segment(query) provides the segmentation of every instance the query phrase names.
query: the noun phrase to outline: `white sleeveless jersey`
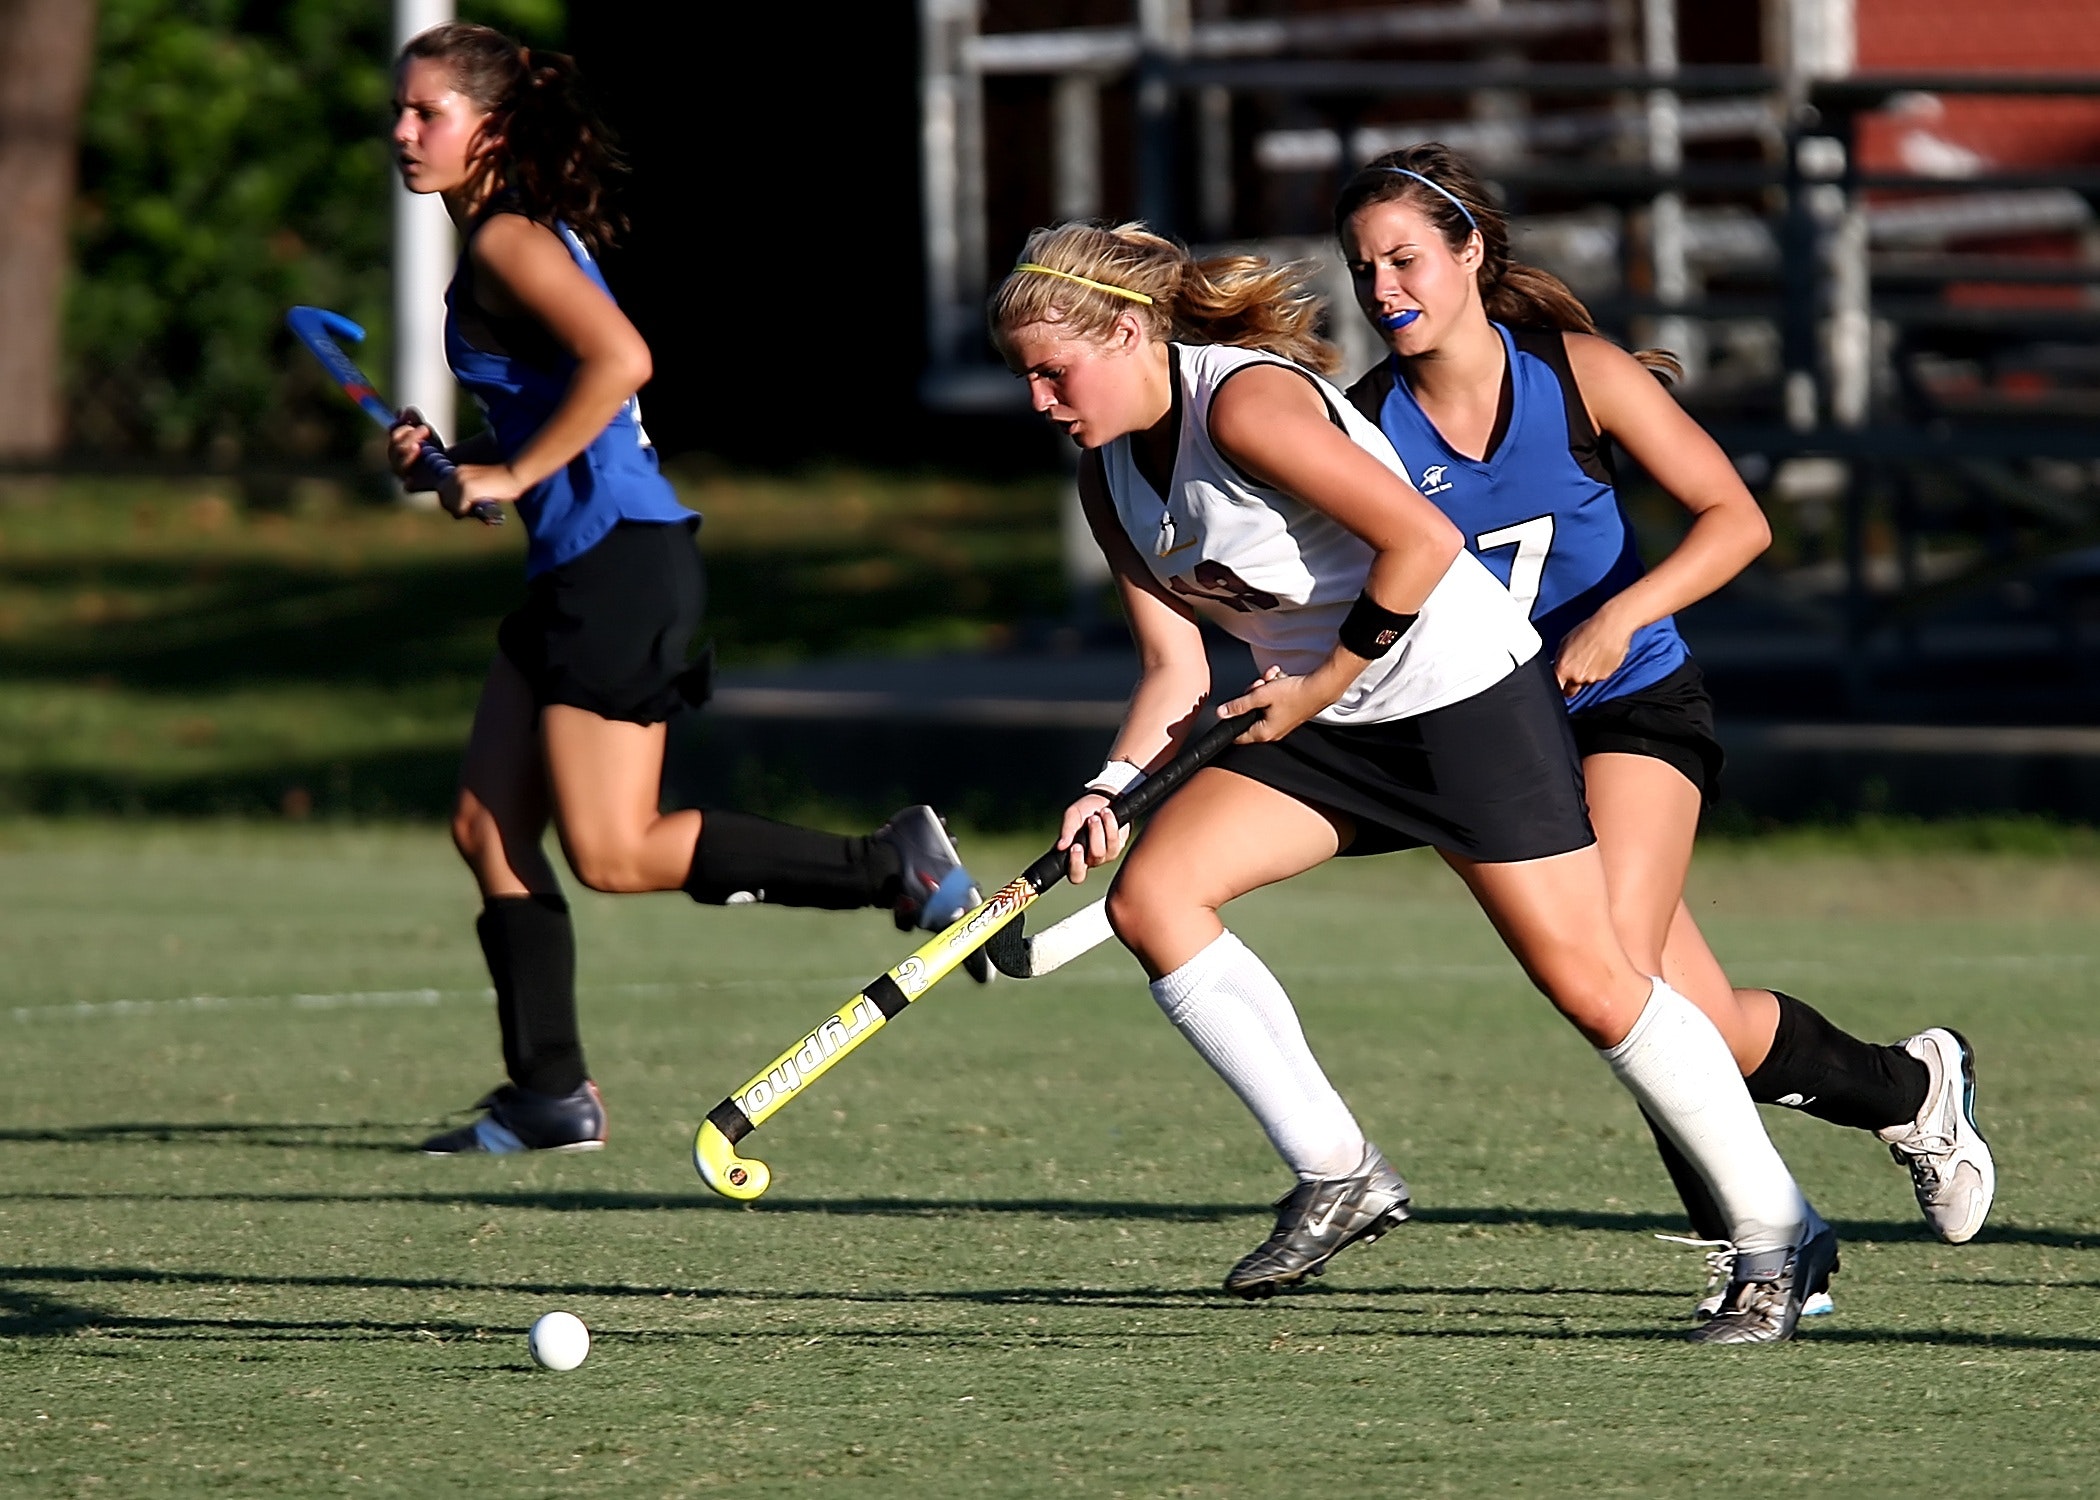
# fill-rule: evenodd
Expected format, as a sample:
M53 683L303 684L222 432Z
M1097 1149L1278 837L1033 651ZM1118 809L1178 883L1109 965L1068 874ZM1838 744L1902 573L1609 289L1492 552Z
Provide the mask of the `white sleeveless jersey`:
M1292 675L1307 675L1330 656L1343 620L1363 590L1373 555L1372 547L1324 513L1245 476L1213 445L1208 424L1211 399L1227 377L1253 363L1276 364L1305 376L1317 387L1336 425L1402 481L1412 484L1389 441L1327 382L1290 361L1263 352L1231 346L1175 344L1183 414L1168 495L1163 500L1135 466L1131 437L1119 438L1101 450L1109 493L1120 522L1161 584L1250 648L1260 671L1273 665ZM1473 553L1461 550L1419 611L1418 620L1387 655L1370 663L1340 699L1315 717L1335 725L1375 723L1416 715L1472 697L1500 681L1538 652L1541 642L1522 609Z

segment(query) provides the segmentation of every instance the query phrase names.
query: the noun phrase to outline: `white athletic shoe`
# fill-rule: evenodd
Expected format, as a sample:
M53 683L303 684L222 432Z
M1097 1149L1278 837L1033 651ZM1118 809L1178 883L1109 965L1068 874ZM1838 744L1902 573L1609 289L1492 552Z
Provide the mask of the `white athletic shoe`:
M1909 1169L1920 1211L1937 1236L1949 1244L1965 1244L1982 1228L1996 1193L1994 1157L1974 1120L1974 1054L1964 1038L1950 1029L1934 1027L1904 1040L1903 1049L1926 1065L1930 1078L1925 1100L1915 1120L1877 1131L1879 1138L1889 1144L1893 1159Z

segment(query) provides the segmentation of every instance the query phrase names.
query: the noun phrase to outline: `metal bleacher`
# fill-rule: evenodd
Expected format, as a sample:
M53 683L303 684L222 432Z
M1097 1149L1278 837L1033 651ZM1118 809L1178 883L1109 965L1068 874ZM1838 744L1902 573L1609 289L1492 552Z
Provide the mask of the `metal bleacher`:
M2100 167L2077 151L1991 160L1932 127L1943 112L2053 109L2082 123L2057 137L2100 143L2100 76L1863 74L1853 67L1853 0L1432 0L1372 7L1359 0L919 0L928 405L954 413L1019 413L1023 396L985 342L982 300L1030 227L1068 217L1139 215L1200 247L1236 244L1313 262L1351 371L1378 357L1327 237L1333 191L1352 165L1413 140L1442 139L1473 157L1511 212L1517 253L1567 279L1615 339L1677 350L1690 368L1679 398L1718 436L1774 520L1775 547L1735 584L1680 617L1719 700L1733 816L2031 811L2100 820L2100 414ZM1137 666L1114 627L1076 628L1098 590L1098 552L1067 516L1074 623L1035 634L1049 649L919 662L846 662L728 674L683 796L827 795L881 807L929 793L973 822L1039 822L1104 749ZM1651 555L1673 543L1684 513L1622 464L1623 494ZM1224 652L1213 667L1229 687L1247 668Z
M1678 350L1691 370L1680 397L1722 440L1774 516L1780 540L1769 561L1695 615L1701 649L1737 713L1840 719L2100 723L2100 430L2099 163L2003 169L1913 127L1958 98L2100 100L2100 75L1863 74L1849 68L1850 5L1833 0L1769 0L1732 54L1692 31L1711 10L1656 0L1435 0L1374 8L1205 0L921 0L924 235L930 356L923 397L945 410L1003 410L1019 398L984 341L981 308L989 280L1030 225L1064 217L1136 214L1197 244L1252 243L1321 262L1335 337L1356 369L1377 357L1325 234L1333 188L1355 163L1414 140L1441 139L1470 153L1513 213L1518 253L1563 275L1615 338ZM1667 546L1671 514L1633 495L1648 541ZM1865 137L1899 135L1896 166Z

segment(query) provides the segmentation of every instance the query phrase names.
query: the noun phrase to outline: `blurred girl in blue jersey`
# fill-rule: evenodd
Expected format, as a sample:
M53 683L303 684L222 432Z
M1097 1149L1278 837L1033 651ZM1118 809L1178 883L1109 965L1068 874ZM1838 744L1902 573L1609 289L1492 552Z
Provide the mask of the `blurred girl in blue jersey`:
M939 820L924 806L907 809L868 838L845 838L724 810L659 811L667 719L705 694L705 671L686 660L702 612L705 584L693 536L700 522L661 475L635 397L653 371L649 349L612 298L593 256L616 230L604 185L618 164L565 56L533 53L487 27L447 22L412 39L397 65L393 144L402 180L413 193L440 193L465 242L447 297L447 362L483 412L488 431L448 451L458 470L439 497L455 518L482 501L514 506L528 532L526 601L503 622L472 730L451 830L485 898L477 928L496 992L508 1082L482 1101L483 1118L424 1143L432 1154L595 1148L605 1140L605 1114L577 1035L571 919L541 842L551 818L574 874L593 890L627 892L680 890L715 905L754 900L828 908L891 906L901 926L943 927L978 898ZM429 429L410 411L389 444L394 469L405 478Z
M1956 1032L1934 1027L1890 1047L1858 1041L1788 994L1732 988L1681 899L1699 814L1722 768L1709 697L1672 614L1723 586L1767 547L1770 530L1724 452L1672 399L1661 380L1682 374L1674 357L1656 350L1630 355L1598 336L1587 310L1556 277L1510 260L1506 222L1471 169L1451 150L1432 142L1376 158L1343 185L1335 225L1362 307L1392 352L1347 394L1390 438L1409 474L1532 616L1568 702L1620 941L1641 972L1660 975L1706 1010L1733 1050L1754 1098L1876 1133L1911 1170L1921 1210L1939 1236L1957 1244L1975 1235L1991 1205L1995 1169L1972 1117L1973 1055ZM1614 486L1613 440L1693 516L1683 539L1654 569L1645 571ZM1699 1180L1659 1131L1656 1136L1700 1236L1719 1242L1724 1233Z

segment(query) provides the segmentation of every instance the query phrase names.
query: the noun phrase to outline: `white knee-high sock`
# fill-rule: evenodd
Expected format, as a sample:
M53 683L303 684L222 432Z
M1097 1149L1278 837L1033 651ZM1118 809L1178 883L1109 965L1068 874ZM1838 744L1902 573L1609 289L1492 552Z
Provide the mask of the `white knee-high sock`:
M1155 1001L1204 1059L1228 1083L1255 1116L1286 1163L1303 1178L1350 1173L1362 1160L1366 1142L1361 1129L1311 1053L1287 993L1263 963L1229 930L1179 968L1150 985Z
M1766 1133L1735 1062L1719 1032L1695 1005L1657 978L1648 1003L1624 1041L1600 1053L1614 1073L1702 1174L1730 1226L1740 1256L1747 1259L1777 1255L1781 1263L1798 1240L1807 1209L1799 1190Z

